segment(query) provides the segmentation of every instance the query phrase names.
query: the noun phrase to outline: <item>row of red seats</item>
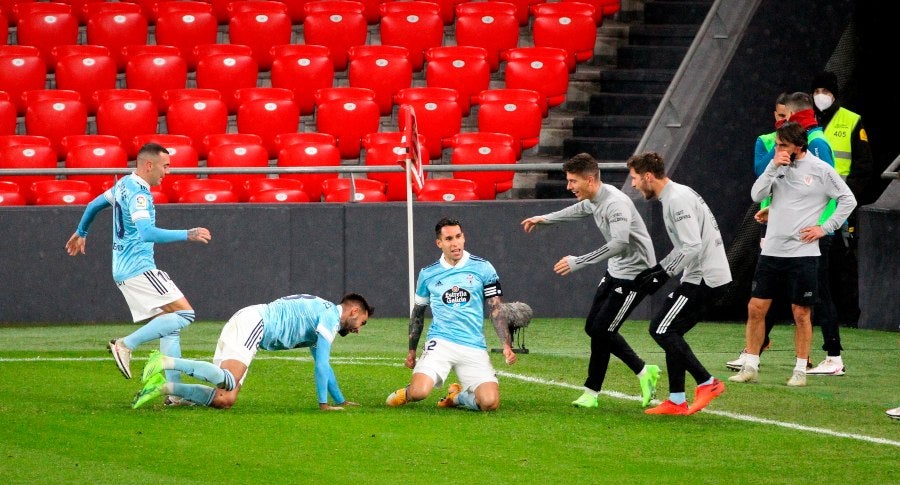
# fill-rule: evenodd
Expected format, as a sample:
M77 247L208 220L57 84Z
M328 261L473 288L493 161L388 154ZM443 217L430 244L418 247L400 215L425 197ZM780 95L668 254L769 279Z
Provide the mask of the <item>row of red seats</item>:
M332 136L322 133L292 133L278 136L280 149L275 163L276 167L336 167L342 165L339 151ZM255 135L230 133L210 136L204 141L209 153L205 168L267 168L271 165L261 139ZM128 157L118 138L102 135L73 135L63 139L67 152L63 167L71 169L91 168L128 169ZM493 133L465 133L454 136L449 144L453 150L451 165L492 164L516 164L514 141L508 135ZM0 169L55 169L59 164L48 139L39 136L13 135L0 138ZM395 166L406 151L406 143L401 132L368 133L363 140L366 149L365 164ZM171 168L197 169L202 165L189 137L178 135L144 135L133 138L133 146L138 147L150 141L161 143L170 151ZM496 194L512 188L513 171L460 171L452 173L454 178L475 180L472 190L476 199L494 199ZM296 187L312 200L329 199L327 181L338 177L338 173L297 173L280 175L279 179L291 179L302 183L303 187ZM270 180L266 174L226 174L209 174L208 179L217 179L228 183L230 187L217 190L234 190L236 198L241 201L249 201L255 191L252 185L260 180ZM377 189L384 194L386 200L406 200L405 172L370 172L368 178L378 183ZM182 201L185 190L177 184L199 179L196 174L168 174L158 189L161 200ZM33 187L35 183L53 180L55 175L0 175L0 180L17 183L29 203L36 203L40 194ZM111 175L71 174L66 179L89 183L89 196L93 197L107 189L116 176Z
M111 3L104 0L62 0L61 3L71 6L71 13L76 19L79 25L87 25L93 11L97 9L94 4ZM165 12L166 1L148 0L122 0L118 3L136 4L149 25L158 23L160 12ZM34 7L14 7L18 4L34 3L36 0L0 0L0 24L5 23L16 25L21 13ZM218 24L228 25L237 10L232 5L234 0L203 0L210 6L210 10ZM439 6L439 14L444 25L452 25L458 16L458 6L471 0L430 0ZM307 16L306 5L312 0L280 0L279 3L285 6L287 14L293 24L303 24ZM621 0L577 0L593 5L598 24L602 21L602 17L610 17L620 10ZM381 5L392 0L361 0L365 20L370 25L378 24L382 17ZM530 8L543 0L506 0L516 8L516 18L520 26L528 25Z
M273 87L290 89L302 115L313 114L316 90L334 85L335 78L327 47L311 45L282 45L273 48L275 59L270 79ZM349 86L373 89L382 115L390 115L396 93L413 85L413 72L403 47L380 45L351 47L348 75ZM564 103L569 81L565 52L557 47L523 47L504 51L502 57L506 61L504 81L507 88L536 90L545 96L547 105L552 107ZM457 89L464 117L468 115L471 99L490 87L491 69L484 49L480 47L446 46L432 48L427 51L426 86ZM88 104L88 114L95 114L97 105L94 91L117 88L117 76L114 63L105 47L90 45L67 45L52 48L57 61L55 83L57 89L77 91ZM219 90L230 113L236 113L239 100L234 95L238 89L256 87L258 74L247 47L233 44L208 44L196 48L201 54L195 79L198 88ZM165 90L187 87L188 73L185 60L171 46L130 46L125 49L127 56L125 82L127 88L149 91L161 114L165 110ZM30 90L39 90L45 87L46 69L32 46L0 46L0 91L6 91L16 103L17 112L23 115L25 107L21 94Z
M185 203L236 203L240 200L233 190L230 182L219 179L198 179L176 181L179 192L177 200L171 200L163 192L154 192L154 202L159 205L172 202ZM34 205L84 205L93 200L90 183L79 180L64 179L39 181L32 184L31 191ZM277 178L247 180L246 188L249 193L248 203L301 203L310 202L310 198L303 189L303 183L295 179ZM332 178L324 186L324 202L384 202L389 200L383 190L381 183L372 179L362 178L353 180L346 178ZM423 187L416 193L415 201L423 202L449 202L478 200L475 182L466 179L444 178L426 180ZM18 184L0 180L0 206L27 205L27 198L22 195Z
M570 70L579 62L592 57L598 28L604 16L590 3L564 1L530 5L534 20L532 28L534 46L563 48L567 53ZM293 29L285 3L265 0L238 0L227 5L231 13L227 33L229 43L248 46L260 71L270 71L273 61L272 47L292 43ZM305 15L302 33L305 44L328 46L336 71L344 71L347 66L349 48L367 44L368 30L363 3L344 0L319 0L304 4ZM381 2L379 25L381 44L405 47L413 70L422 71L427 49L443 45L444 25L438 4L424 1ZM494 71L502 51L518 46L520 21L515 17L519 8L511 2L460 2L456 7L456 44L485 48ZM185 55L190 69L196 68L195 46L218 43L218 25L209 3L198 1L166 1L155 4L155 41L157 45L175 46ZM68 4L53 2L27 2L13 5L17 25L16 34L18 45L37 46L51 73L55 68L54 47L78 43L78 20ZM120 72L125 70L126 59L122 49L130 45L148 44L148 22L138 5L126 2L85 3L87 44L104 46L109 49Z
M333 87L317 90L315 110L315 131L335 136L341 159L359 159L364 135L380 131L380 109L371 89L350 87ZM479 106L477 117L478 132L506 133L514 139L517 158L521 157L521 150L537 146L546 109L545 98L536 91L521 89L494 89L482 91L474 100ZM260 135L270 158L275 158L278 152L277 135L298 132L301 119L299 106L292 100L292 91L279 88L245 88L236 91L239 102L236 118L237 132ZM25 91L25 134L44 136L50 139L60 159L66 156L66 148L61 141L67 135L81 135L87 132L88 110L76 91L58 90ZM167 104L165 113L166 133L186 135L192 139L202 158L208 157L203 142L205 136L226 133L228 126L228 110L218 91L205 89L175 89L163 94ZM131 158L137 153L130 141L137 135L158 133L158 112L148 91L123 89L96 91L96 133L117 136ZM418 130L426 137L425 145L432 159L441 158L445 140L462 131L462 110L456 89L416 87L403 89L394 97L396 104L411 105L418 116ZM6 126L7 134L14 134L16 116L12 103L0 95L0 126Z

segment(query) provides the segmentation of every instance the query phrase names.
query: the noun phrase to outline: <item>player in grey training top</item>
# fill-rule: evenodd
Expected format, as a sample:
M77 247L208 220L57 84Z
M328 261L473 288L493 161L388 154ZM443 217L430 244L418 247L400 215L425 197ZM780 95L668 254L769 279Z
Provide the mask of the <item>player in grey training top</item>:
M641 278L656 278L664 281L670 276L682 273L680 284L668 297L664 305L651 321L650 334L665 352L669 379L670 398L659 406L646 410L648 414L686 415L696 413L724 391L724 384L710 374L698 360L683 335L696 325L707 302L713 300L731 281L731 275L719 229L713 214L702 198L691 188L671 181L666 175L662 158L656 153L648 152L629 158L628 164L633 187L641 192L646 199L657 198L662 202L663 220L674 249L656 266ZM690 372L697 383L694 402L688 407L685 394L685 373Z
M796 364L788 385L804 387L812 334L811 307L816 300L819 247L817 241L831 231L837 230L856 206L856 200L848 186L831 166L807 151L808 145L806 132L800 124L788 122L776 131L776 151L773 159L751 189L752 200L759 201L771 194L773 199L769 209L766 237L757 266L748 307L748 319L746 331L746 344L748 349L759 349L764 336L764 319L775 295L790 295L795 323L795 340ZM758 380L759 354L747 352L741 371L728 379L734 382L754 382ZM837 207L828 219L819 226L818 220L829 199L837 199Z
M526 232L531 232L537 225L571 221L591 217L607 242L599 248L582 256L565 256L555 264L554 271L561 275L566 275L593 264L608 260L607 270L598 287L584 329L591 339L591 352L584 394L572 403L578 407L598 407L598 395L604 381L611 355L618 357L639 377L644 407L649 405L659 375L659 366L645 364L618 332L621 325L646 294L635 283L636 276L656 264L652 243L645 225L631 199L614 187L601 183L598 163L589 154L581 153L562 164L568 180L567 187L578 199L577 203L556 212L528 218L521 223Z

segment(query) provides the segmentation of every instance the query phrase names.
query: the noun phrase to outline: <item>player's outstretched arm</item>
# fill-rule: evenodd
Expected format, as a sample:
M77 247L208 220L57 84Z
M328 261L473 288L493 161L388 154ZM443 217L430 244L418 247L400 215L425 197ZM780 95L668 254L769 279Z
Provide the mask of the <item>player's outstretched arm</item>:
M540 216L533 216L522 221L521 224L525 232L528 233L532 232L534 230L535 226L543 222L544 218Z
M501 298L498 296L487 299L486 303L489 305L492 323L502 345L504 355L506 363L510 365L516 362L517 357L512 348L512 338L509 329L509 322L507 317L501 310Z
M424 326L425 311L428 305L415 304L410 316L408 346L408 353L405 362L405 366L411 369L415 367L416 359L416 353Z

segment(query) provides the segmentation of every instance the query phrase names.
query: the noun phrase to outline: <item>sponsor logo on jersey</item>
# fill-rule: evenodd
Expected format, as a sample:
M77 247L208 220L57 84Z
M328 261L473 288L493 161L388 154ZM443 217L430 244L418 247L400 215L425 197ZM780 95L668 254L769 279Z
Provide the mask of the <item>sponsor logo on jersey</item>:
M471 299L471 294L465 289L455 285L451 288L442 294L442 300L444 304L451 305L468 303Z

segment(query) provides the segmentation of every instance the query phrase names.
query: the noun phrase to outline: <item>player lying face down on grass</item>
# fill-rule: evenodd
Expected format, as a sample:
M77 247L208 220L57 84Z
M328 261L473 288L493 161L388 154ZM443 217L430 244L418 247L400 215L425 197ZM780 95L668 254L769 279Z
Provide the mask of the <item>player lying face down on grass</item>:
M267 304L259 304L243 308L233 315L224 326L220 335L212 363L166 356L157 352L152 353L142 372L143 387L135 397L131 407L137 408L162 395L173 395L199 405L227 409L234 405L250 365L258 349L277 351L304 347L309 348L315 363L314 368L315 387L320 410L342 410L347 406L359 405L344 398L329 362L332 343L337 335L345 336L351 333L358 333L374 310L360 294L349 293L337 304L309 294L301 294L286 296ZM172 383L166 380L164 370L176 370L214 385ZM330 394L333 404L327 400Z

